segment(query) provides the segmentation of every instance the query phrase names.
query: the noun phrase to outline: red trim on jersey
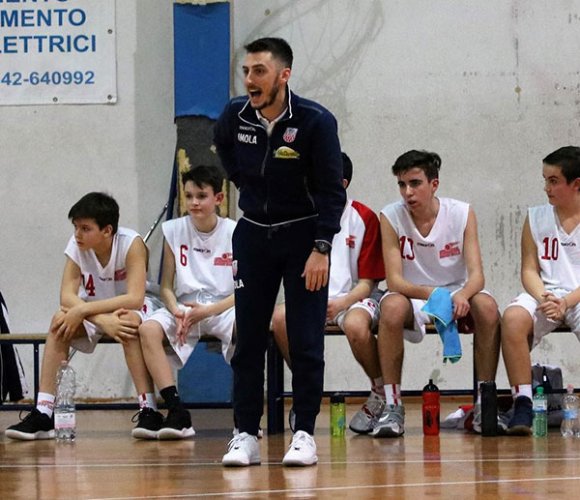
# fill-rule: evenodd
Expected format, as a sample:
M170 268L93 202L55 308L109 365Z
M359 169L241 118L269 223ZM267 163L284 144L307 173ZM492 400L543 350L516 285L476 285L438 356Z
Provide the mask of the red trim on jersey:
M385 271L383 262L379 220L376 214L372 210L362 203L352 200L352 206L358 213L364 222L365 228L365 232L358 261L358 275L359 279L364 279L383 280L385 277Z

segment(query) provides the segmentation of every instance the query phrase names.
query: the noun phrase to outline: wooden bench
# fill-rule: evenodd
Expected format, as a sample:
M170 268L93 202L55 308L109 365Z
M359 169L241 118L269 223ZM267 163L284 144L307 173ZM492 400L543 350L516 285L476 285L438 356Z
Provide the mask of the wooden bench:
M37 399L40 375L40 345L45 344L48 334L46 333L9 333L7 334L0 334L0 344L19 345L32 345L33 351L33 382L34 405L36 404ZM130 409L137 408L137 403L108 403L100 402L98 403L77 403L77 409ZM212 402L204 403L183 403L186 408L231 408L231 402L216 403ZM27 410L32 408L33 404L15 404L0 404L0 410ZM99 344L118 344L115 340L107 336L104 336L100 339ZM200 338L200 342L210 343L215 341L220 342L216 338L208 336Z

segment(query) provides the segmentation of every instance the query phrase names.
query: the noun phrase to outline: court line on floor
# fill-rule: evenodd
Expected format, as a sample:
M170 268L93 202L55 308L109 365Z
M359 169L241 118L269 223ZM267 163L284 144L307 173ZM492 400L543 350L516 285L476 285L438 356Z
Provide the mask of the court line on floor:
M337 491L341 491L385 489L393 489L427 487L440 487L459 486L483 484L502 484L533 483L557 481L580 481L580 476L574 476L570 477L530 478L464 481L454 481L411 483L360 485L318 487L308 488L284 489L252 490L219 492L197 493L178 495L145 496L105 497L97 497L89 499L91 500L140 500L173 498L178 499L185 498L236 497L240 496L277 494L290 493L317 493Z
M409 464L438 463L443 464L496 462L500 463L517 462L567 461L578 461L578 455L571 455L569 456L523 457L501 458L479 458L467 459L463 458L453 459L438 459L434 458L424 459L378 460L356 460L334 461L319 461L317 466L332 465L330 466L345 465L386 465ZM223 468L220 460L209 462L147 462L141 462L125 463L112 461L89 463L72 462L68 464L64 463L54 464L40 464L36 463L32 464L0 464L0 469L37 468L104 468L113 466L117 467L132 468L148 466L153 467L174 467L178 466L189 467L195 466L202 467L213 467L217 466ZM273 462L264 462L260 463L262 467L275 466L281 466L281 461Z

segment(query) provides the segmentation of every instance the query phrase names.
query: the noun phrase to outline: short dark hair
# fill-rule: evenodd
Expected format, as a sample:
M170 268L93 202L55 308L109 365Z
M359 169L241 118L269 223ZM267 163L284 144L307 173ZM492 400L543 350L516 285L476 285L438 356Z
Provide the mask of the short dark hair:
M580 148L573 146L566 146L560 148L546 156L543 160L543 163L554 166L559 166L568 184L580 177Z
M71 207L68 214L68 218L73 222L77 219L87 218L94 220L101 230L108 225L112 225L113 234L117 233L119 217L119 206L113 197L105 193L99 192L92 192L85 195Z
M353 165L351 160L347 154L343 152L342 151L343 173L343 179L346 179L348 183L347 186L350 184L352 178L353 172Z
M441 160L438 154L433 152L428 152L424 150L411 150L398 157L395 163L392 167L392 171L393 175L397 176L413 168L419 168L423 170L428 180L438 179Z
M265 38L261 38L253 41L244 46L247 53L270 52L274 58L284 63L285 67L292 68L293 60L293 53L289 44L282 38L267 37Z
M182 173L181 180L184 186L189 181L193 182L197 187L203 188L203 184L211 186L215 194L219 193L223 191L223 185L225 177L223 170L216 166L199 165Z

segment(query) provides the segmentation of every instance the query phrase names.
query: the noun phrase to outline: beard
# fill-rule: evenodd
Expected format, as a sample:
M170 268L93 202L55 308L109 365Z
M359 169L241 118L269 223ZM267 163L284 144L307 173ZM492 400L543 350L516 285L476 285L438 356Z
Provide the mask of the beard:
M276 84L271 90L269 94L263 103L254 107L254 109L259 110L265 109L266 108L272 105L276 102L276 99L280 91L281 86L280 84Z

